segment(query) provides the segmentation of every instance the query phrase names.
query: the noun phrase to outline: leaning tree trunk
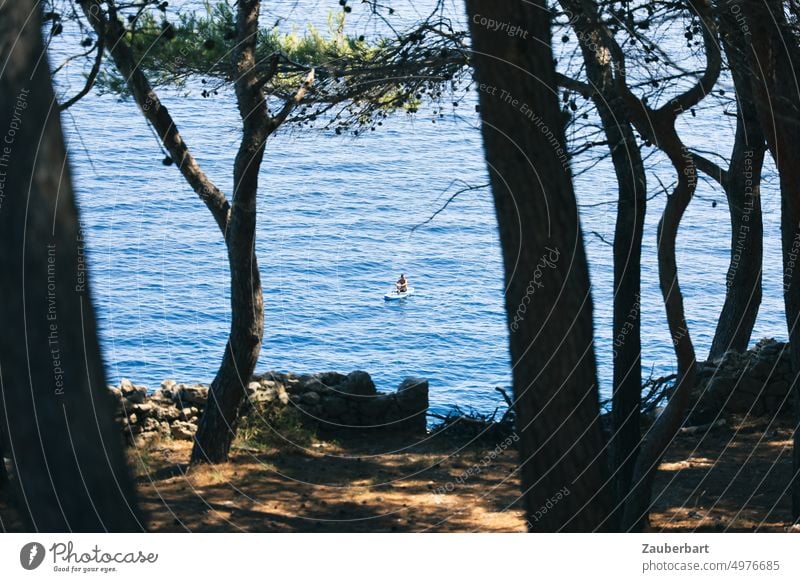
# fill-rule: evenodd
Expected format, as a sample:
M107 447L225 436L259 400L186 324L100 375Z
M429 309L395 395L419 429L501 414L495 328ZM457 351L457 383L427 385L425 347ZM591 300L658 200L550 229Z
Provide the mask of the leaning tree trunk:
M726 278L726 295L710 350L708 360L718 359L728 350L743 351L747 349L762 299L763 227L760 194L760 183L766 145L754 101L753 91L744 46L745 36L728 5L718 8L722 42L732 75L737 97L737 123L734 146L728 169L722 181L729 209L731 225L731 258Z
M211 386L208 403L199 423L191 458L192 463L206 462L217 463L227 460L248 384L256 366L263 336L263 298L255 251L256 203L258 180L265 144L271 128L265 97L256 74L256 46L260 0L240 0L237 9L237 47L233 56L238 71L235 86L238 106L243 122L243 137L234 164L234 191L228 231L226 239L231 275L231 329L222 364Z
M795 405L795 423L793 447L792 517L795 521L800 520L800 265L797 260L800 255L800 143L800 90L796 75L796 63L800 61L800 47L784 16L782 3L778 0L767 0L762 3L741 1L741 6L748 19L752 33L749 46L744 47L752 77L756 106L767 143L779 173L781 194L781 217L784 301L789 339L789 349L793 375L793 394Z
M641 319L640 298L641 276L641 254L647 196L645 171L640 148L628 117L628 111L614 84L612 65L600 28L602 24L595 3L584 0L561 0L561 5L570 18L581 48L592 97L606 135L618 186L618 202L613 251L614 262L612 436L609 446L614 491L615 509L609 523L610 529L617 529L621 518L621 503L629 489L641 435L640 422L641 398Z
M485 152L491 179L505 269L506 297L517 421L520 438L522 484L530 531L593 531L605 520L611 501L600 420L593 342L592 305L587 263L564 140L564 121L558 105L553 61L549 12L545 2L497 2L493 0L467 0L480 102ZM523 40L492 31L474 22L476 14L529 31L532 38Z
M36 531L141 531L133 486L123 454L121 428L114 423L112 398L108 395L83 257L84 250L56 104L40 30L39 3L33 0L17 0L0 4L0 62L4 63L0 80L0 128L5 132L0 164L4 186L0 200L0 330L0 386L5 415L6 442L13 461L14 482L19 494L19 509Z

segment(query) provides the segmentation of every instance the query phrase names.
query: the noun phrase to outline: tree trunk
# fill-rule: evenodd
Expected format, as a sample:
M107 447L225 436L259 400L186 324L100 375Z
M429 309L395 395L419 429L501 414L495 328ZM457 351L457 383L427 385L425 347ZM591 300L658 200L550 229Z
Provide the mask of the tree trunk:
M240 0L237 9L237 48L233 56L238 74L235 86L238 106L243 122L243 136L234 165L234 192L228 231L226 239L231 275L231 297L232 317L231 328L223 362L211 386L208 403L199 423L191 458L192 463L207 462L216 463L226 461L235 435L239 414L246 395L246 387L255 369L263 335L263 298L255 251L256 204L258 187L258 175L263 157L266 140L270 132L270 120L266 106L266 100L255 72L255 58L260 0Z
M796 78L796 64L800 58L800 49L797 38L790 30L784 15L782 1L767 0L762 3L740 2L752 33L749 46L743 47L752 77L756 105L767 144L779 172L782 214L781 218L784 300L790 346L789 350L793 374L793 394L795 405L795 423L793 448L792 519L800 521L800 268L797 261L800 250L800 139L800 91Z
M235 196L227 243L231 280L231 328L223 360L209 391L209 400L199 422L191 457L191 463L218 463L227 461L231 445L235 437L241 408L246 396L246 388L255 369L260 351L263 334L263 297L259 273L254 250L256 217L254 204L251 210L241 209Z
M618 187L617 217L614 240L613 357L612 436L609 446L614 487L615 511L610 521L610 529L617 529L621 516L621 503L628 491L641 435L640 422L641 396L641 321L640 312L641 254L647 196L645 171L640 149L628 117L628 111L615 87L611 63L600 28L602 24L595 3L582 0L562 0L561 5L571 21L581 48L594 104L597 109L608 143Z
M5 414L6 441L12 457L20 510L35 531L141 531L132 482L124 457L120 427L113 421L113 404L106 385L84 259L83 238L79 224L56 104L41 36L40 8L35 0L18 0L0 5L0 60L4 65L0 81L0 131L6 132L0 153L0 194L0 273L0 330L0 386Z
M624 54L614 39L608 37L617 70L616 85L627 105L632 121L643 136L651 141L666 154L676 171L677 185L667 200L658 229L658 252L659 280L678 368L677 379L666 409L657 419L641 443L631 480L632 486L626 498L622 525L625 530L641 528L648 518L653 480L661 459L684 420L688 408L690 392L696 381L696 357L686 320L676 261L676 241L681 219L696 189L697 177L697 166L694 158L682 142L675 128L676 120L681 113L695 106L711 89L717 81L721 68L721 58L716 31L716 25L712 17L708 0L688 0L687 5L703 20L703 39L707 67L694 85L656 110L651 109L644 101L635 96L627 85Z
M544 2L496 2L492 0L467 0L480 102L485 152L491 178L505 269L506 297L517 421L521 448L521 475L530 531L593 531L606 519L611 500L600 420L593 345L592 306L588 270L564 140L564 120L558 106L548 10ZM475 23L476 14L529 31L531 39L514 38Z
M726 295L708 357L710 361L719 358L728 350L743 351L747 349L760 306L762 295L763 228L760 195L761 174L766 146L753 99L753 91L745 55L743 51L745 35L727 5L718 10L722 41L728 60L737 96L737 125L734 146L728 170L723 181L731 219L731 259L726 278Z
M8 474L5 461L6 450L5 439L5 431L4 424L2 420L5 416L5 410L0 402L0 488L4 487L8 482Z
M192 462L223 462L227 460L248 384L257 364L263 335L263 297L255 250L257 176L269 127L265 105L258 106L258 98L264 104L264 95L252 82L248 85L247 102L251 108L250 115L243 115L245 131L234 169L234 193L232 205L202 170L186 144L168 110L161 102L145 75L137 66L135 55L125 40L125 31L116 16L116 4L108 1L108 15L99 0L87 0L82 3L84 13L98 34L103 37L117 68L126 80L129 89L144 116L153 127L186 181L209 209L225 239L231 280L231 326L221 364L210 388L209 403L201 416L192 453ZM252 67L256 38L253 21L245 18L243 22L250 37L245 38L234 56L241 73L238 85L252 81ZM258 3L249 2L241 5L258 13ZM245 94L237 90L237 99L241 101Z

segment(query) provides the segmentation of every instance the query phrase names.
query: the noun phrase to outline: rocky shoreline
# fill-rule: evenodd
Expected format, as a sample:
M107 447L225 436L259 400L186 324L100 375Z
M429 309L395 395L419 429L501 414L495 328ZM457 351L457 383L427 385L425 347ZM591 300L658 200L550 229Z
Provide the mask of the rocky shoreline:
M246 416L255 408L266 406L297 411L302 424L325 431L372 430L395 431L413 434L424 434L427 428L428 380L410 377L403 380L394 392L380 393L367 372L355 371L346 375L331 371L309 375L275 372L254 375L247 387L247 398L242 414ZM698 424L718 420L722 413L746 414L750 416L775 415L790 411L792 402L790 391L792 376L787 344L764 338L746 352L728 352L716 361L698 363L698 383L693 392L689 423ZM118 386L108 386L116 404L116 414L129 445L142 446L156 439L192 440L197 429L197 421L208 400L209 386L204 384L186 384L167 379L153 392L124 378Z
M752 348L744 352L729 351L717 360L698 364L698 384L693 393L694 406L690 415L695 422L706 422L716 417L720 411L755 416L773 416L790 411L793 403L790 390L793 379L788 344L766 338L761 340Z
M426 429L426 415L428 407L428 380L410 377L403 380L394 392L380 393L368 373L356 370L347 375L331 372L309 375L272 372L253 376L247 387L247 398L243 411L243 416L262 406L297 410L303 423L326 431L367 430L398 431L408 433L424 433ZM164 379L159 388L153 391L142 385L136 385L124 378L118 386L108 386L109 391L116 403L116 416L121 425L128 444L140 447L159 439L192 440L197 429L197 421L208 400L209 386L204 384L186 384Z

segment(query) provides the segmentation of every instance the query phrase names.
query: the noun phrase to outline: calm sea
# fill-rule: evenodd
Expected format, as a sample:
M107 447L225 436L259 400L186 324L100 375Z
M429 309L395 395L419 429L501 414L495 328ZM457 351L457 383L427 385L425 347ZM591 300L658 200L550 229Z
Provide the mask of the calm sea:
M367 370L382 390L391 390L407 375L429 378L433 410L441 412L454 405L491 412L501 401L493 387L509 385L511 376L503 302L502 265L490 192L486 189L464 192L430 223L411 231L431 216L459 187L487 182L477 115L469 100L433 124L430 111L393 117L378 130L353 137L316 129L281 131L269 141L260 178L257 248L263 280L266 315L265 339L258 369L302 372ZM164 379L211 382L225 346L230 317L227 261L221 238L209 213L173 167L165 167L157 140L133 104L93 93L63 116L86 235L93 289L110 383L126 377L154 388ZM679 262L690 330L701 358L707 353L724 294L730 231L723 193L703 181L680 229ZM609 242L613 240L616 184L608 162L576 178L594 293L596 350L602 390L608 396L611 376L612 257ZM219 187L228 192L241 123L231 94L223 91L211 99L164 90L160 92L200 164ZM672 373L675 365L658 287L655 254L655 227L666 197L661 193L648 204L642 296L644 375ZM786 337L780 283L779 209L778 188L770 166L763 192L766 236L765 297L753 337ZM688 145L729 155L733 119L699 113L682 127ZM382 296L402 271L417 292L405 302L385 303ZM661 191L656 175L669 185L672 172L657 155L651 159L650 195ZM81 69L72 67L58 79L67 93L82 85ZM339 4L319 0L306 4L333 8Z

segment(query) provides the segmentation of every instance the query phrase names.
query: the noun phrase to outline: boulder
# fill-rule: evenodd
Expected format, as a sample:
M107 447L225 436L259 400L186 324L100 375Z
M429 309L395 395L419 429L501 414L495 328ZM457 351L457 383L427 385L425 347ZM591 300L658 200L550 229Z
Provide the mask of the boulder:
M401 409L411 412L415 412L427 410L428 406L428 397L429 385L427 379L408 377L402 381L397 390L396 398L397 402Z
M320 394L314 391L310 391L303 394L301 398L301 402L310 406L314 406L320 403L321 399Z
M145 418L153 415L158 406L150 402L145 402L141 403L134 404L129 407L129 410L135 412L139 418Z
M143 403L147 394L147 389L145 386L133 385L129 379L122 379L119 388L122 395L129 403Z
M208 398L209 387L201 384L196 384L192 386L182 386L176 395L176 401L178 401L185 407L186 405L205 406Z
M396 397L393 395L383 395L383 394L359 403L359 411L361 416L368 424L379 424L385 421L383 417Z
M323 372L321 373L314 374L311 378L315 379L319 381L324 385L331 387L338 386L344 382L348 378L341 373L335 372Z
M170 399L174 397L176 381L171 379L166 379L161 382L160 390L164 398Z
M341 392L349 395L366 396L375 396L377 392L375 385L369 374L364 371L353 371L344 378L344 381L336 388Z
M312 391L320 395L324 395L338 390L338 387L334 387L325 383L319 379L315 378L312 378L302 386L302 390L298 390L298 393L304 394L310 391Z
M323 416L334 419L339 417L346 412L348 408L347 403L343 398L333 395L335 396L327 396L322 398L321 404L323 412Z

